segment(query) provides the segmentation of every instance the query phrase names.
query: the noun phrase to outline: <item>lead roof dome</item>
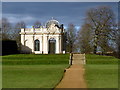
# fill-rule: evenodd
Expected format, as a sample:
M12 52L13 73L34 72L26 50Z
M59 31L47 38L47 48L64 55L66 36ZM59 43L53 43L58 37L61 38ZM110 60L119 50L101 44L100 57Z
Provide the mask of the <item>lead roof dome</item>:
M47 28L52 24L58 25L59 27L59 22L57 20L53 19L48 21L47 20L46 26Z

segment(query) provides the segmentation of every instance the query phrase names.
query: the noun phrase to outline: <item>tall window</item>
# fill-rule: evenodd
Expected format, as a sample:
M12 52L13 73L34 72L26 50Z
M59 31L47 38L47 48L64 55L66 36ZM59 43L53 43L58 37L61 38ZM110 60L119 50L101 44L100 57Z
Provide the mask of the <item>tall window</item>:
M40 51L40 41L39 40L35 40L34 43L34 50L36 51Z

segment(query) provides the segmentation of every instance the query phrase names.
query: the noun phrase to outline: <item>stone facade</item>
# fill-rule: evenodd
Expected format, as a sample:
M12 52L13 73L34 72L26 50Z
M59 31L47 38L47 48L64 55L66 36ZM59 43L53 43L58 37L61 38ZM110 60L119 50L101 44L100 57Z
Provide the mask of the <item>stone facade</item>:
M53 19L51 20L49 20L46 24L45 26L41 26L38 28L33 27L31 28L21 28L21 33L20 31L21 37L21 52L24 53L28 53L43 54L47 54L52 53L56 54L65 53L65 50L63 48L64 44L63 46L64 42L63 44L64 29L62 24L61 26L58 21Z

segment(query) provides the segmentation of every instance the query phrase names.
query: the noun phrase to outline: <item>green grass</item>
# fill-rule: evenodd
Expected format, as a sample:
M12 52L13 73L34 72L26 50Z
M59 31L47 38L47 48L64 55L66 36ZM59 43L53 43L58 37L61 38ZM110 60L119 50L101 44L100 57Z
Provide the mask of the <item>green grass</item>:
M3 69L3 88L52 88L59 82L62 77L64 71L63 70L69 65L17 65L11 66L9 65L5 66L4 64Z
M64 73L64 69L68 67L69 66L68 64L69 56L68 54L62 55L42 55L24 54L20 54L16 55L13 55L3 56L3 72L2 76L3 84L3 88L54 88L56 84L60 81Z
M87 63L85 67L86 69L86 71L85 76L88 87L89 88L118 88L118 59L110 56L106 56L94 55L89 55L91 54L87 55L86 56Z
M2 64L5 65L37 65L52 64L68 64L69 54L59 54L53 55L55 54L47 55L42 55L28 54L17 54L15 55L11 55L3 56L2 59L3 59Z
M110 56L108 56L96 55L88 54L90 55L86 55L87 60L87 64L100 64L98 65L103 64L101 65L106 64L118 64L118 59L114 57Z

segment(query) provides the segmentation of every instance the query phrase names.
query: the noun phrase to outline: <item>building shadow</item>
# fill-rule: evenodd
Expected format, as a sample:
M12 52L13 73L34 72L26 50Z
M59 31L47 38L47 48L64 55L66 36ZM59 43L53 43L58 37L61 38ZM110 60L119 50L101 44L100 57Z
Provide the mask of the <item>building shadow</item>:
M28 54L32 53L32 49L27 46L23 45L21 45L21 49L20 53L24 54Z

